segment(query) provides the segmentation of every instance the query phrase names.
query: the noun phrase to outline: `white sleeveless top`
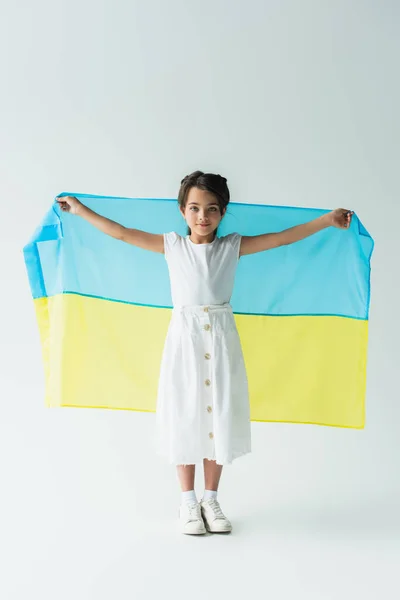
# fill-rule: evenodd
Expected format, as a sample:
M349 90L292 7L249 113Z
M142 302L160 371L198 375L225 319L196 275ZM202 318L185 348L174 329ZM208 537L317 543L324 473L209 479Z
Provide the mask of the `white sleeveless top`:
M183 237L175 232L164 233L164 255L167 262L169 271L173 306L206 305L230 303L236 270L238 264L241 239L241 235L237 233L232 233L226 236L214 239L212 243L202 244L196 244L190 240L189 235Z

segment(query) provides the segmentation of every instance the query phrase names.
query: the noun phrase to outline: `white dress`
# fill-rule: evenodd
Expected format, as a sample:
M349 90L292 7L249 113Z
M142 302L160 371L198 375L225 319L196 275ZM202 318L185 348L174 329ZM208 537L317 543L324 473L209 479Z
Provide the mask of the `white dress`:
M169 464L196 464L207 458L222 465L231 463L234 459L251 451L251 433L247 375L240 340L230 303L239 255L241 234L233 233L207 244L196 244L190 240L189 236L183 237L174 232L164 234L165 257L169 270L173 308L162 357L158 390L156 417L156 451L168 460Z

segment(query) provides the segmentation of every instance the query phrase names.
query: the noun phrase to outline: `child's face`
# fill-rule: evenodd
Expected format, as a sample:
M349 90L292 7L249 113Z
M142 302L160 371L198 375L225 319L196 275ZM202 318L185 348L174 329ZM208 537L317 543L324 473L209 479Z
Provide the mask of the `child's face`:
M210 192L193 187L189 191L184 211L181 207L181 212L191 230L200 236L209 235L217 229L222 217L218 203L214 195Z

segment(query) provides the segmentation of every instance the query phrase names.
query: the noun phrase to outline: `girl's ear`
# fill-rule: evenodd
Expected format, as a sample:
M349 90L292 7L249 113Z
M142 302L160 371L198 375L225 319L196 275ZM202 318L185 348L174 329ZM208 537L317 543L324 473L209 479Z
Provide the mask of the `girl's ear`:
M179 208L182 215L184 218L184 214L185 210L180 206Z

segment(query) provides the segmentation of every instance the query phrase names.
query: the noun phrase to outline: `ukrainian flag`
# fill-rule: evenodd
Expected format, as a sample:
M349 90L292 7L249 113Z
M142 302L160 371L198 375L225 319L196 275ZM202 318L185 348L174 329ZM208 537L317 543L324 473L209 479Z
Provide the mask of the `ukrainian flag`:
M293 244L240 258L231 302L242 344L248 376L252 421L306 423L355 428L364 428L369 304L370 300L370 262L374 241L354 214L348 231L331 227ZM64 406L155 411L160 362L172 306L167 266L164 255L150 252L107 236L81 218L61 211L56 200L23 251L39 327L45 372L46 406ZM175 199L118 198L68 193L62 195L75 195L91 209L126 226L156 233L173 231L186 235L186 226ZM231 203L219 229L219 236L235 231L247 236L279 231L318 217L327 210Z

